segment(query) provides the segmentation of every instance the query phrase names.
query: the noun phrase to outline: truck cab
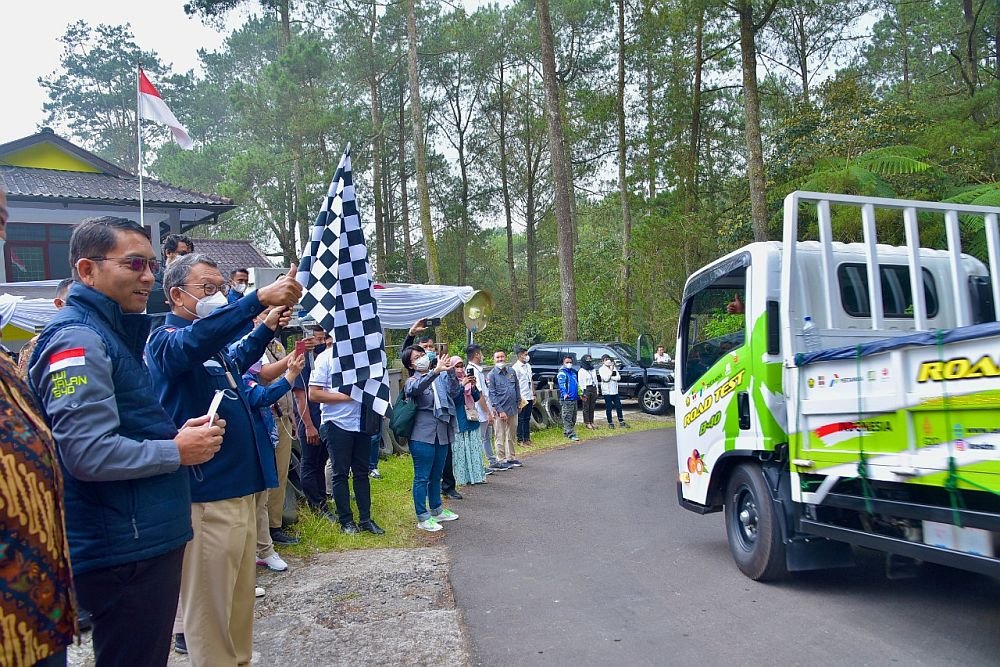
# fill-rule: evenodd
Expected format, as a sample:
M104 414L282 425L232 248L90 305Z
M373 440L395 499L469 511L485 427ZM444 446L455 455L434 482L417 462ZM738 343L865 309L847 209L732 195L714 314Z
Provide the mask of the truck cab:
M688 279L683 294L676 347L673 403L676 408L679 503L698 513L725 511L730 548L741 571L756 579L775 578L789 571L845 565L851 561L850 544L862 544L898 555L998 573L997 549L1000 541L1000 363L996 353L1000 337L994 304L999 300L997 209L814 193L794 193L786 199L784 240L749 244L699 270ZM983 219L990 248L990 266L960 250L958 215L978 215ZM863 242L839 242L832 239L831 206L857 210ZM898 215L908 237L904 248L877 243L875 215ZM934 223L934 216L945 223L948 249L921 248L918 231ZM947 514L956 494L984 516ZM803 241L799 223L803 214L818 232L819 240Z

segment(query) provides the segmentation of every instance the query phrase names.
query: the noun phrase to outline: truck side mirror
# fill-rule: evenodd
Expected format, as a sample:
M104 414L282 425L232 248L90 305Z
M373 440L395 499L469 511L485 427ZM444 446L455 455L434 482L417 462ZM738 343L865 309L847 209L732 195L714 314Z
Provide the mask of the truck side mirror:
M653 360L654 356L653 352L654 348L650 336L643 334L638 337L636 347L638 354L638 363L641 368L648 369L653 365ZM621 362L617 362L620 367Z

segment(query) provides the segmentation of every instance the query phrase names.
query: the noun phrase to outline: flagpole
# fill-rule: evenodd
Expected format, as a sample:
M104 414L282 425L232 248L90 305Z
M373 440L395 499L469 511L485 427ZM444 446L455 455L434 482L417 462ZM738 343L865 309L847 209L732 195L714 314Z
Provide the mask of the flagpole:
M142 150L141 127L141 111L140 86L141 64L137 64L136 89L136 100L137 102L136 113L138 156L139 197L140 219L140 224L144 229L144 210L143 177L143 161Z

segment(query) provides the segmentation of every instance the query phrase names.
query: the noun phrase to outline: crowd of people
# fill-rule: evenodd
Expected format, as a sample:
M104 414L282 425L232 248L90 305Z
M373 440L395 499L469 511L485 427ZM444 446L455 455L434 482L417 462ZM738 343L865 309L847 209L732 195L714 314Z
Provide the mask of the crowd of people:
M106 217L87 219L73 228L69 256L73 277L58 285L55 318L22 349L18 365L0 353L0 545L0 665L65 665L66 648L84 625L90 626L97 665L165 665L171 649L189 654L192 666L248 665L252 656L253 601L266 593L255 584L258 566L281 572L289 567L274 547L298 542L282 525L293 440L301 444L299 475L306 507L347 534L385 534L372 514L371 480L377 480L382 416L331 383L334 350L332 338L313 322L290 354L278 339L302 293L294 268L273 283L248 292L245 268L223 275L213 258L197 253L193 240L181 234L164 238L162 269L144 228L129 219ZM408 445L414 469L413 494L416 529L435 532L459 516L443 500L463 498L457 487L485 483L487 475L522 467L516 452L530 443L534 385L527 350L516 348L511 366L504 351L495 352L486 373L482 348L470 344L464 358L439 356L424 319L412 327L399 355L408 377L401 391L416 409ZM600 374L585 381L559 379L561 397L575 409L578 384L586 397L597 381L610 396L615 377ZM6 199L0 189L0 240L6 230Z

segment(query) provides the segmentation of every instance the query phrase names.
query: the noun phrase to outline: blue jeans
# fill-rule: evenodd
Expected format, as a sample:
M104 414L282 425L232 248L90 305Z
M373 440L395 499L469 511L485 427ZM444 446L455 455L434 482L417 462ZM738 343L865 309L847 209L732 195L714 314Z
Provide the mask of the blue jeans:
M609 425L613 424L612 417L612 409L616 410L619 423L624 423L622 407L620 395L615 394L613 395L604 395L605 409L607 421Z
M414 467L413 494L414 506L418 521L423 521L434 515L440 514L442 505L441 494L441 480L447 456L450 449L450 444L435 444L419 441L410 440L409 448Z
M380 448L381 442L381 434L378 434L371 436L371 450L369 464L369 471L377 470L379 461Z

